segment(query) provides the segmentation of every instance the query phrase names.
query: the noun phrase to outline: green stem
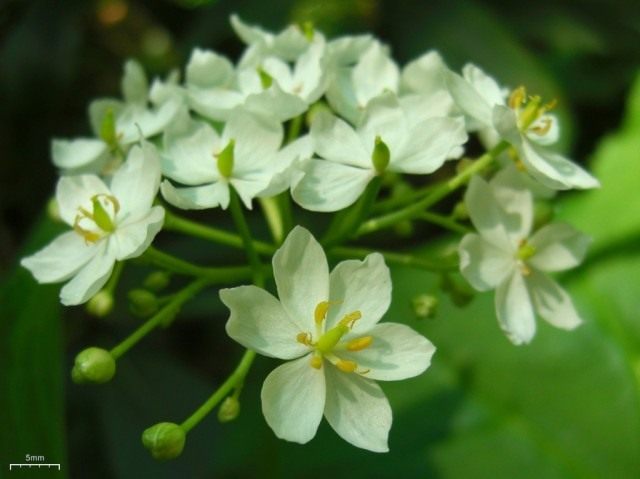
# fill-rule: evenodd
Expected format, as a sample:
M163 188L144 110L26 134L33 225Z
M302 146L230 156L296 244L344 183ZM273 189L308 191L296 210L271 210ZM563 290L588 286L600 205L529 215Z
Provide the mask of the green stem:
M304 119L304 114L302 114L292 119L289 125L285 142L285 145L290 143L298 138L301 130Z
M242 238L235 234L195 222L179 216L166 210L165 217L164 229L184 233L196 237L240 249L244 247ZM254 249L259 253L267 255L271 255L274 251L274 247L266 243L258 241L254 241Z
M284 236L284 221L278 204L277 197L265 197L263 198L258 198L265 218L273 239L278 244L282 243ZM238 239L242 242L241 238Z
M124 261L118 261L115 265L112 274L103 290L106 291L112 295L114 294L118 283L122 273L125 263Z
M220 401L225 398L234 387L243 382L251 366L255 356L255 351L247 350L236 368L221 386L210 396L208 400L204 403L188 418L180 425L186 434L203 420Z
M414 218L468 182L473 175L481 171L493 162L495 158L508 148L510 144L504 140L479 158L461 172L449 180L437 186L421 200L397 211L369 220L362 224L355 236L360 236L374 232L392 226L401 221Z
M260 259L254 247L253 241L248 224L245 217L237 192L231 187L230 204L230 211L237 229L242 239L249 263L253 272L254 284L260 287L264 286L264 273Z
M366 248L341 246L335 247L329 250L329 254L341 258L363 258L372 253L377 252L383 255L387 263L392 264L411 267L437 273L454 271L458 269L458 260L453 261L446 258L434 259L427 259L407 254L388 252L382 252L378 250L371 250Z
M222 283L241 280L250 277L251 272L250 268L244 266L224 267L209 268L198 266L158 250L150 246L142 256L143 260L147 260L157 266L177 274L200 277L211 283Z
M175 316L183 304L197 294L202 288L211 283L206 279L202 278L193 282L182 290L175 294L171 301L130 335L116 346L110 352L115 361L123 355L137 343L159 325L169 320Z
M465 234L474 231L466 226L460 224L448 217L431 212L425 211L420 214L417 218L437 225L450 230L457 233Z
M402 207L413 202L422 197L434 189L436 185L432 184L409 192L405 195L394 196L377 202L372 206L372 212L377 213L385 213L393 210L398 207Z

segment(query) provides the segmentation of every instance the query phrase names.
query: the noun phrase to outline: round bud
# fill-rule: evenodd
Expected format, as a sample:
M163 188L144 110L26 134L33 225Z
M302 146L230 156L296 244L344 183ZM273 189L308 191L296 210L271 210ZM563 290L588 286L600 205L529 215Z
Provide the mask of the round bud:
M114 300L113 296L110 291L105 290L101 290L92 297L88 302L86 306L87 312L92 315L98 317L104 317L108 315L112 310L114 305Z
M390 159L390 151L386 143L382 140L380 136L376 136L374 143L374 147L371 160L375 169L377 173L382 174L386 169L389 163Z
M136 289L129 291L128 296L130 309L133 314L140 317L148 317L155 313L158 309L158 301L155 295L150 291L143 289Z
M433 318L437 312L438 300L439 299L434 296L426 294L422 294L417 296L412 299L412 305L414 312L418 319L424 319Z
M228 396L221 404L218 410L218 420L222 423L228 422L232 421L237 418L240 412L240 404L237 398L233 396Z
M57 201L55 197L52 197L47 204L47 213L50 219L55 222L60 222L62 221L59 210L59 206Z
M164 271L155 271L147 276L142 285L147 289L153 291L160 291L167 287L169 284L171 276L168 272Z
M76 356L74 365L72 371L72 378L75 383L105 383L112 379L116 371L116 361L109 352L103 349L95 347L91 347L82 351Z
M142 443L151 453L154 458L158 460L167 460L176 458L182 453L186 439L186 434L182 427L174 423L164 422L155 425L145 430L142 435Z

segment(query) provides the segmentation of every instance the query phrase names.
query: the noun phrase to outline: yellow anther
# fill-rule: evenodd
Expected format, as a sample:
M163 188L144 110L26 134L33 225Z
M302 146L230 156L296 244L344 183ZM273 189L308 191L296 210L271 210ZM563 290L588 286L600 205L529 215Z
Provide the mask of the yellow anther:
M531 273L532 272L530 268L526 263L522 262L520 265L520 270L523 276L529 276Z
M556 107L558 103L557 99L554 99L542 106L541 111L544 113L556 108Z
M316 324L322 323L326 317L327 312L330 306L331 305L329 301L321 301L316 307L314 313L314 319Z
M524 86L520 86L511 92L508 100L508 104L510 108L514 109L518 109L525 102L526 94L526 90Z
M313 355L310 361L310 365L314 368L317 369L321 369L323 360L322 361L322 357L317 355Z
M308 333L301 332L296 336L296 340L300 343L308 346L312 345L312 339L311 334L307 332Z
M530 131L540 136L542 136L546 134L550 131L552 124L552 119L548 117L546 117L541 120L541 124L530 128Z
M75 232L84 238L86 243L94 243L100 239L100 235L94 232L85 229L80 226L79 222L82 218L81 216L77 216L74 222L73 228Z
M360 311L355 311L345 315L340 321L339 323L341 326L345 326L349 328L353 328L354 325L357 320L361 319L362 315Z
M340 359L335 364L337 368L343 372L350 373L354 372L357 368L357 364L353 361Z
M367 348L372 344L373 340L372 336L366 336L358 338L349 341L346 346L347 350L352 351L359 351L363 350Z

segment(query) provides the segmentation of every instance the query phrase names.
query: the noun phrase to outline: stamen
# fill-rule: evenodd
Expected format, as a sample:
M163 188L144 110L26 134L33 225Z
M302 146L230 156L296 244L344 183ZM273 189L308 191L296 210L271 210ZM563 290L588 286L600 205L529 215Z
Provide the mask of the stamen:
M352 329L354 325L357 320L361 319L362 315L360 311L355 311L347 314L341 319L339 323L340 325L345 326L351 329Z
M367 348L372 344L373 340L372 336L366 336L358 338L349 341L346 346L347 350L352 351L359 351L363 350Z
M301 332L296 337L297 342L298 342L305 345L310 346L312 345L312 337L310 333L306 332L307 333Z
M314 319L316 324L321 324L326 317L327 312L330 306L331 305L329 301L321 301L316 307L314 313Z
M317 369L321 369L322 365L322 357L318 355L313 355L310 361L310 365L314 368Z
M358 364L353 361L349 360L345 360L339 359L335 364L337 368L343 372L347 373L351 373L355 371L357 369L357 365Z
M548 117L546 117L541 120L542 124L530 128L530 131L540 136L542 136L546 134L550 131L552 124L552 119Z
M511 92L508 100L508 104L510 108L514 109L518 109L525 102L526 94L526 90L524 86L520 86Z

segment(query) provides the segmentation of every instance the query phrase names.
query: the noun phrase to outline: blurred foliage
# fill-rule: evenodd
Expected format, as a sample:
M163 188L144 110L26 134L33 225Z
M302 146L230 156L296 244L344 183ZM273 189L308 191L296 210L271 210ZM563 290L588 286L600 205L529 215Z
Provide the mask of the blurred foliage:
M164 477L508 477L636 477L640 467L640 265L637 179L640 175L640 79L635 85L620 129L624 99L640 66L640 3L632 0L541 0L533 3L486 1L276 0L272 1L140 0L7 0L0 7L0 202L0 276L14 268L19 252L33 251L56 233L56 227L37 219L54 188L56 174L49 160L50 138L80 136L89 132L85 108L93 97L118 95L121 67L126 57L140 58L151 75L163 75L185 64L193 46L212 47L236 59L242 48L227 23L231 11L268 29L280 29L290 21L311 20L329 35L371 31L391 45L395 57L403 63L431 48L439 49L452 68L474 61L508 85L526 84L530 90L558 99L567 141L562 147L580 162L594 150L592 167L604 186L600 191L567 195L556 214L594 236L594 250L585 267L564 277L587 323L571 334L543 326L531 347L513 348L502 335L496 323L490 295L480 295L464 310L441 298L436 319L414 321L410 302L417 294L435 294L440 278L403 269L394 270L394 304L386 319L407 322L439 346L432 368L424 375L406 382L384 384L395 413L388 455L376 455L358 450L340 440L325 423L309 446L301 446L276 440L260 413L259 390L263 378L276 362L258 359L242 397L242 415L231 424L217 424L214 414L189 435L183 457L171 463L155 464L140 444L141 431L155 422L181 420L200 404L232 368L241 351L224 334L225 311L214 290L201 293L167 332L155 332L121 362L115 382L94 388L71 385L67 375L76 352L90 345L112 346L140 322L126 310L126 290L139 286L150 271L128 266L115 313L108 319L87 318L81 308L68 308L61 319L56 287L39 287L23 269L8 275L0 290L0 458L17 462L24 454L44 454L73 477L115 478ZM162 247L196 261L238 261L242 254L162 233ZM211 211L204 221L229 221Z

